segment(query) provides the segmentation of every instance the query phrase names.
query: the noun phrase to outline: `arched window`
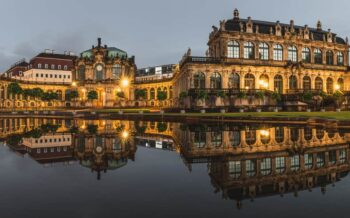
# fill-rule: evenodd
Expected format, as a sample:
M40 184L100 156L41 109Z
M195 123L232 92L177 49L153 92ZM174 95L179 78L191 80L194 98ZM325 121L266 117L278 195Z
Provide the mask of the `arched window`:
M163 90L164 93L166 93L167 99L169 98L168 89L165 87Z
M120 79L121 71L121 66L119 64L115 64L112 69L112 78L115 79Z
M221 75L218 73L216 72L212 74L210 78L210 88L215 89L221 89L222 85L221 84Z
M264 74L260 76L259 81L259 85L260 87L258 88L263 89L268 89L269 87L269 77L266 75Z
M339 86L339 91L344 91L344 79L343 78L339 78L337 82L338 88Z
M246 137L246 144L249 145L254 145L256 142L256 130L247 130L245 131Z
M199 89L205 89L205 74L201 72L199 72L195 74L193 78L194 80L194 88Z
M298 61L297 52L297 48L295 46L292 46L288 47L288 61L296 62Z
M339 66L343 66L344 64L344 56L342 52L337 52L337 65Z
M240 46L238 42L236 41L232 41L228 42L228 58L239 58L240 54Z
M267 43L260 43L259 46L259 58L262 60L269 60L269 47Z
M78 74L78 78L77 79L81 81L84 81L85 79L85 67L86 66L83 65L79 66Z
M241 135L240 131L236 130L235 131L228 133L231 135L229 135L231 146L236 147L240 145L241 143Z
M272 162L271 158L265 158L261 160L260 167L260 172L262 176L266 176L271 174L272 170Z
M332 51L327 51L326 56L326 64L329 65L333 65L334 64L333 53Z
M255 89L255 79L254 75L253 75L249 73L245 75L244 85L246 89Z
M240 89L240 76L236 73L231 73L231 74L229 78L229 85L228 83L229 88L234 89Z
M255 55L254 54L254 44L251 42L245 42L244 45L244 58L247 59L254 59Z
M274 48L273 57L274 61L283 61L283 47L279 44L275 45Z
M289 78L289 89L293 90L294 88L294 90L298 88L297 83L297 77L295 75L291 75Z
M172 99L173 97L173 88L174 87L170 86L169 91L169 98Z
M195 132L194 137L194 145L198 148L204 148L206 144L206 132Z
M247 160L245 161L246 163L246 174L248 177L252 177L256 175L256 160Z
M322 54L321 50L317 48L317 49L314 50L314 63L317 64L322 64L323 60L322 62Z
M299 140L299 129L297 128L292 128L290 129L291 137L291 141L294 142L298 142Z
M302 50L302 61L305 63L310 63L311 59L310 53L310 49L306 47L305 46Z
M264 130L265 132L262 132L261 130L260 137L261 143L265 145L269 144L271 139L270 135L270 131L268 130ZM264 133L267 132L269 134Z
M275 130L275 139L277 143L283 143L284 141L284 127L276 127Z
M322 140L323 139L325 135L325 131L323 129L317 128L316 131L316 135L317 139Z
M326 87L327 91L328 94L332 94L334 90L333 78L332 80L332 78L328 78L327 81Z
M311 78L308 76L304 76L303 81L303 89L307 91L310 91L311 89Z
M319 77L318 76L315 80L315 89L318 90L322 91L323 89L323 80Z
M282 92L283 94L283 79L281 75L276 75L274 78L274 88L275 92L277 92L281 94Z
M214 145L216 147L220 147L222 144L223 137L222 132L218 131L220 132L212 132L211 135L211 141L212 145Z
M150 99L153 100L155 99L155 90L156 89L152 88L150 90Z
M62 100L63 94L62 96L62 92L63 91L60 90L56 91L56 92L58 96L58 100Z
M310 141L312 138L312 128L306 127L304 129L304 138L306 141Z

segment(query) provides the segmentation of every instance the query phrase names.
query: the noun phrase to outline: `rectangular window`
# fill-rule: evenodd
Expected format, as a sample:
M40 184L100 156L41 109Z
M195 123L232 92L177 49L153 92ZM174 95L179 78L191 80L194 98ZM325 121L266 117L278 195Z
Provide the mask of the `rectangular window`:
M61 70L61 65L58 65L58 70Z
M42 65L40 64L38 64L38 68L41 69L42 67Z
M45 69L48 69L48 64L45 64Z
M241 162L239 161L230 161L229 164L229 173L231 178L238 179L241 175Z

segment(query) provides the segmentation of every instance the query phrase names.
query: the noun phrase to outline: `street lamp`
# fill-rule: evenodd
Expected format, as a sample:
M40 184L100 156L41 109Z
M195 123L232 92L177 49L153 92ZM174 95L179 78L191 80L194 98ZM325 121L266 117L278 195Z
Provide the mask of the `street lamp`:
M126 88L127 86L128 88L130 81L129 83L129 79L125 78L123 79L122 79L121 83L122 87Z

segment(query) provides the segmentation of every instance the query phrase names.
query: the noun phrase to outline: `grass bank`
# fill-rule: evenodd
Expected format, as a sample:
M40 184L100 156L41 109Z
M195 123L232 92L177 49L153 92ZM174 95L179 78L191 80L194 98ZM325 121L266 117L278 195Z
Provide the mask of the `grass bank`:
M170 116L201 117L216 117L221 116L219 117L246 118L250 118L254 117L261 118L314 118L331 119L342 120L340 121L349 120L350 122L350 111L344 111L342 112L259 112L261 113L255 112L233 113L204 113L206 114L198 113L188 113L184 114L178 113L165 113L166 116ZM126 114L138 114L139 111L143 111L145 116L150 116L150 115L154 116L161 115L155 111L148 109L102 109L100 110L95 110L96 112L103 113L117 113L121 110Z

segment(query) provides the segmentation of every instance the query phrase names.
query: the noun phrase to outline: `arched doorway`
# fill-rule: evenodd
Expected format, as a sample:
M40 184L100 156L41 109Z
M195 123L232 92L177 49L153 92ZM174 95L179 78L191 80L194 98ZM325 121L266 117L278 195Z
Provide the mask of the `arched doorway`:
M283 79L281 75L276 75L274 78L274 91L281 94L282 92L283 94Z

